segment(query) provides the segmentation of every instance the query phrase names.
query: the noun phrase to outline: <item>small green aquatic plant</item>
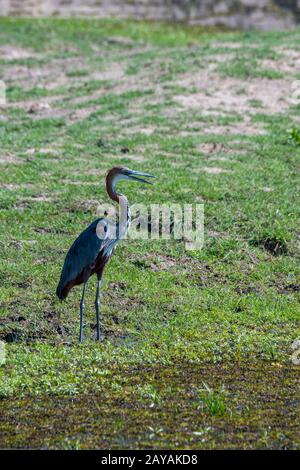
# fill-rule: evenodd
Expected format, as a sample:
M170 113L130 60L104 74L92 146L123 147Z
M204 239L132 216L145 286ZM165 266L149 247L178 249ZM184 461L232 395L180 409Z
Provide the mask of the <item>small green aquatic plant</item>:
M223 386L220 390L214 390L205 383L203 381L203 388L199 390L199 394L198 396L199 400L199 404L198 408L209 413L210 415L214 416L218 415L219 416L224 416L227 411L226 401L225 403L226 392Z

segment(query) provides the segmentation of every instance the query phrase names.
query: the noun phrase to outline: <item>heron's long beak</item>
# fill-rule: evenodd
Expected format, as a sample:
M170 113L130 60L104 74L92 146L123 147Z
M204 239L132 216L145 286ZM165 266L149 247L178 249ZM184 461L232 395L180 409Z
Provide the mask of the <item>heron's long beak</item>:
M153 183L146 180L147 179L139 178L139 176L150 178L155 178L155 176L151 174L140 172L132 170L128 170L128 176L129 178L140 182L149 184L153 184Z

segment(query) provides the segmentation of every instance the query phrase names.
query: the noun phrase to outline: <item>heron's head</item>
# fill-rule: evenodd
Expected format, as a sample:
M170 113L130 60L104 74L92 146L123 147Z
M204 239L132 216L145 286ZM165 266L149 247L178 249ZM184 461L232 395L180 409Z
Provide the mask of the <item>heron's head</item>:
M126 167L113 167L108 173L106 179L106 183L107 191L111 198L118 201L117 194L115 189L117 183L122 180L129 180L136 181L142 183L153 184L145 178L155 178L155 176L148 173L141 172L130 169Z

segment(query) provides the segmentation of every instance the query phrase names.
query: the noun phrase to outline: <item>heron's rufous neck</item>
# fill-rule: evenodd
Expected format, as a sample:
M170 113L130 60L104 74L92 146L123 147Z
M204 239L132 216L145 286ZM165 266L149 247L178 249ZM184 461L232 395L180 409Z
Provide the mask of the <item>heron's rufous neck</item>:
M119 174L118 168L114 168L108 172L106 179L106 189L109 196L112 200L118 203L119 203L119 199L118 195L116 191L116 184L118 180Z

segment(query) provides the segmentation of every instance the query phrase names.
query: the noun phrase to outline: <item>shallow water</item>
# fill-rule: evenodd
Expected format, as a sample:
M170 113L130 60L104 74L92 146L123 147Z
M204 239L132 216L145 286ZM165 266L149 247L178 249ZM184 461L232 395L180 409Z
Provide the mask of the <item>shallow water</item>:
M130 386L126 385L118 395L111 391L101 396L64 397L60 396L32 397L5 399L0 402L1 426L0 448L76 448L122 449L153 448L175 449L224 448L299 448L300 441L299 420L299 368L270 364L245 366L234 364L218 364L205 366L188 366L133 368L125 373L130 375ZM217 396L224 392L226 408L224 412L214 414L199 398L199 392L206 383ZM142 394L136 392L144 387Z

